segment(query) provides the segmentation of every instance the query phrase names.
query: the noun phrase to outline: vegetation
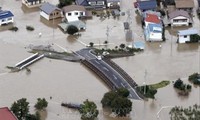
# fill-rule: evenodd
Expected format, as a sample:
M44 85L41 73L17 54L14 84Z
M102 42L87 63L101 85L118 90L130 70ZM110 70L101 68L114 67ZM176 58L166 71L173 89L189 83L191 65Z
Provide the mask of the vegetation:
M125 116L131 112L132 110L132 103L127 97L129 96L129 92L128 90L124 88L120 88L120 89L115 90L117 91L112 91L105 93L101 101L103 107L107 107L111 109L113 113L115 113L117 116L121 117Z
M98 117L99 111L98 112L97 107L95 103L91 101L86 100L86 101L83 102L83 104L81 104L81 109L80 107L79 111L81 114L81 119L84 120L93 120Z
M37 110L41 110L45 109L48 105L48 103L45 98L41 99L42 98L38 98L37 101L37 102L34 106Z
M195 35L190 35L190 43L192 43L200 41L200 36L197 34L193 34Z
M170 82L168 81L162 81L159 83L150 85L140 86L136 89L147 98L155 99L155 94L157 93L157 89L164 87L170 84Z
M34 27L30 26L27 25L26 28L28 31L34 31Z
M26 98L21 98L23 99L20 99L13 103L11 107L11 110L19 120L40 120L40 116L39 113L36 112L36 114L30 114L29 111L29 102L26 101Z
M89 44L89 47L93 47L94 45L93 41L92 43L91 41Z
M174 88L178 89L179 90L180 90L179 94L182 95L188 95L188 94L191 90L192 86L191 88L191 85L187 84L187 85L183 83L183 82L179 77L179 79L175 81L174 86Z
M13 27L8 30L10 30L16 32L18 31L18 27L14 26Z
M75 0L59 0L59 2L58 7L61 8L67 5L71 5Z
M69 25L67 29L67 33L71 35L73 35L78 32L78 28L77 27L73 25Z
M195 73L191 75L190 75L188 79L189 81L196 85L200 85L200 74L196 73Z
M200 120L200 106L199 106L196 104L192 106L190 106L187 108L179 107L181 106L176 106L171 109L169 113L170 115L170 119L173 120Z

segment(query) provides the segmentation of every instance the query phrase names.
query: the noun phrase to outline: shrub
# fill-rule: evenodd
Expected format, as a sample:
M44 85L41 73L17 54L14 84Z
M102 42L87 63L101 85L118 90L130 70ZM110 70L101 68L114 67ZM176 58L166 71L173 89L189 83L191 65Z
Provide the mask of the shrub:
M69 25L67 29L67 33L71 35L72 35L78 32L78 28L77 27L73 25Z
M14 26L8 30L15 31L15 32L18 31L18 27Z
M26 29L29 31L33 31L34 29L34 27L30 26L26 26Z

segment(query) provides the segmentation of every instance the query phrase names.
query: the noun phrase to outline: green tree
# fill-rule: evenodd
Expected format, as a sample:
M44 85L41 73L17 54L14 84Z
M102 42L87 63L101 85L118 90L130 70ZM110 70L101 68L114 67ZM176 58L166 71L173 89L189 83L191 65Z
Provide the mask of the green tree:
M113 100L111 105L112 111L113 112L118 116L123 117L130 113L132 109L132 102L128 99L124 97L117 97L117 98Z
M91 41L89 44L90 47L93 47L94 45L93 41L92 43Z
M91 101L85 100L87 101L82 102L84 103L82 104L80 109L79 110L80 114L81 112L81 119L84 120L93 120L98 116L99 112L97 109L97 107L95 103Z
M126 48L125 47L125 44L122 43L122 45L121 43L119 47L122 49Z
M26 98L22 98L18 100L12 104L11 109L11 110L19 120L24 120L28 114L29 112L29 102L26 101Z
M127 89L123 88L120 88L115 91L112 91L105 93L101 101L103 107L106 107L111 108L112 112L113 112L118 116L120 117L125 116L130 113L130 112L132 109L132 102L127 98L129 95L129 91Z
M181 89L182 85L183 85L183 81L179 78L179 79L175 81L174 86L175 88L180 89Z
M40 115L37 111L36 114L29 114L26 116L26 120L42 120L40 119Z
M45 109L48 105L48 103L45 98L41 99L42 98L38 98L37 101L37 103L33 106L37 109L40 110Z
M78 32L78 28L77 27L73 25L69 25L67 29L67 33L71 35L72 35Z
M75 0L59 0L59 2L58 7L61 8L67 5L71 5L74 1Z

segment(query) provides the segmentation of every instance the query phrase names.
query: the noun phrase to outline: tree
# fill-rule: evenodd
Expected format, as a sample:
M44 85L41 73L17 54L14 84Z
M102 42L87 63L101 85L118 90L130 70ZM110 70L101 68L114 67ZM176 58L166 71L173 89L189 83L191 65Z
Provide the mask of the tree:
M34 107L39 110L45 109L48 105L48 103L45 98L41 99L42 98L38 98L37 101L37 102Z
M81 119L84 120L93 120L98 116L99 112L97 109L97 107L95 103L91 101L85 100L87 101L82 102L84 103L82 104L80 109L79 110L80 114L81 112Z
M74 3L74 0L59 0L59 2L58 7L61 8L67 5L71 5L73 1Z
M119 47L122 49L126 48L125 47L125 44L122 43L122 45L121 43Z
M179 77L179 79L175 81L174 86L176 88L180 89L183 84L183 82Z
M17 102L14 102L11 107L11 110L19 120L24 120L28 114L29 112L29 102L26 101L26 98L22 98L22 99L17 100Z
M104 41L104 44L108 44L108 41Z
M36 114L29 114L26 116L26 120L42 120L40 119L40 115L37 111Z
M132 102L127 98L129 95L129 91L127 89L123 88L120 88L115 91L111 91L104 94L104 96L101 101L103 107L106 107L111 108L112 112L113 112L118 116L120 117L125 116L130 113L130 112L132 109Z
M112 111L113 112L118 116L123 117L124 117L131 112L132 108L132 102L128 99L124 97L118 97L118 98L113 100L111 105Z
M71 35L72 35L78 32L78 28L77 27L73 25L69 25L67 29L67 33Z
M93 41L92 43L91 41L89 44L90 47L93 47L94 45Z

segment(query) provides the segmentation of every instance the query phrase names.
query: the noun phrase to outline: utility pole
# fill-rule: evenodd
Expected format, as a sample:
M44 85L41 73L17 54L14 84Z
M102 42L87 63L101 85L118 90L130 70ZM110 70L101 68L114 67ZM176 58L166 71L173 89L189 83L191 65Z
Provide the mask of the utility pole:
M146 94L146 82L147 74L147 70L145 69L144 82L143 81L144 89L144 94Z

